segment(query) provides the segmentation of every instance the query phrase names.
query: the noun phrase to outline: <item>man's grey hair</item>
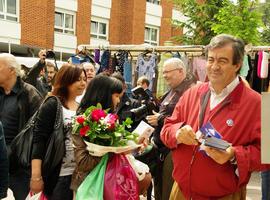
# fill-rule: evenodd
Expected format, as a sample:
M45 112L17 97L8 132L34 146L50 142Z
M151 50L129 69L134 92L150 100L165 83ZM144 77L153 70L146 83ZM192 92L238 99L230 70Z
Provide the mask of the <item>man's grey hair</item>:
M21 77L22 75L21 66L17 61L14 55L7 53L0 53L0 60L1 60L5 61L6 65L10 68L14 69L16 73L16 75Z
M87 66L89 64L93 66L96 71L97 69L97 68L95 64L96 63L88 62L84 62L80 65L84 68L86 64Z
M170 65L174 65L175 67L176 68L183 69L183 70L185 74L187 70L185 64L183 62L180 58L171 58L167 59L164 63L163 66Z

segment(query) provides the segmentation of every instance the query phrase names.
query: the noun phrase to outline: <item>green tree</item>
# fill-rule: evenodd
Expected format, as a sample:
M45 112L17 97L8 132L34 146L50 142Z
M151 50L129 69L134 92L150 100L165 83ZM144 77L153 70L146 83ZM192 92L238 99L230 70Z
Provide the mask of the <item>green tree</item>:
M222 7L219 11L214 17L217 21L217 22L212 23L211 28L216 34L225 33L233 35L243 39L247 43L252 43L254 46L260 42L260 34L258 30L262 25L261 16L257 9L258 5L257 1L243 0L238 0L235 4L229 1L224 1Z
M223 6L222 2L225 0L205 0L204 3L199 3L198 0L174 0L174 4L183 14L187 19L186 21L174 20L172 22L175 27L182 28L188 31L181 36L176 36L174 39L185 44L193 44L204 45L208 44L210 40L215 34L211 27L212 23L218 21L214 17L218 12L218 10Z
M266 0L265 3L261 3L258 8L258 12L262 13L263 31L262 29L261 36L261 41L263 45L270 45L270 0Z

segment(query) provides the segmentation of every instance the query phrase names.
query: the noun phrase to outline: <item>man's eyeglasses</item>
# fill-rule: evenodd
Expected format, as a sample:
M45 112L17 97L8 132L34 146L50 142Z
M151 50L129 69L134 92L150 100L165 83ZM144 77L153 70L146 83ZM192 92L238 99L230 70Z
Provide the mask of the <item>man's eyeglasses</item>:
M177 70L181 70L181 68L174 68L176 69L166 70L161 73L165 74L169 74L167 73Z

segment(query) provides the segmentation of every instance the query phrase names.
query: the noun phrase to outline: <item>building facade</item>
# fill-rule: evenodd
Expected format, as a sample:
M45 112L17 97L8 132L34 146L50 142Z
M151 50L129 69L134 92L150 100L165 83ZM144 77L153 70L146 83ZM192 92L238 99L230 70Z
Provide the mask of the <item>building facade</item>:
M44 0L2 0L0 3L0 26L2 27L0 33L0 52L8 52L22 56L35 56L40 48L52 49L56 52L58 59L64 60L72 54L76 53L76 47L81 44L103 45L114 44L139 44L148 43L154 45L164 45L165 41L170 40L173 36L181 34L181 30L175 29L171 24L172 19L181 19L181 13L173 8L173 3L169 0Z

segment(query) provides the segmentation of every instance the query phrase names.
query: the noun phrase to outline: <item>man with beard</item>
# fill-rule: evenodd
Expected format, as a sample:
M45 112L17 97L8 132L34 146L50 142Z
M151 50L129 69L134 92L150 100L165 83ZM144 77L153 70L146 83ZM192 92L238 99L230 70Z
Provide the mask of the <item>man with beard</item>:
M52 62L45 61L46 57L46 50L40 50L39 54L38 54L40 59L33 67L29 72L25 80L28 83L34 86L42 95L44 98L52 89L52 84L57 71L57 69Z

